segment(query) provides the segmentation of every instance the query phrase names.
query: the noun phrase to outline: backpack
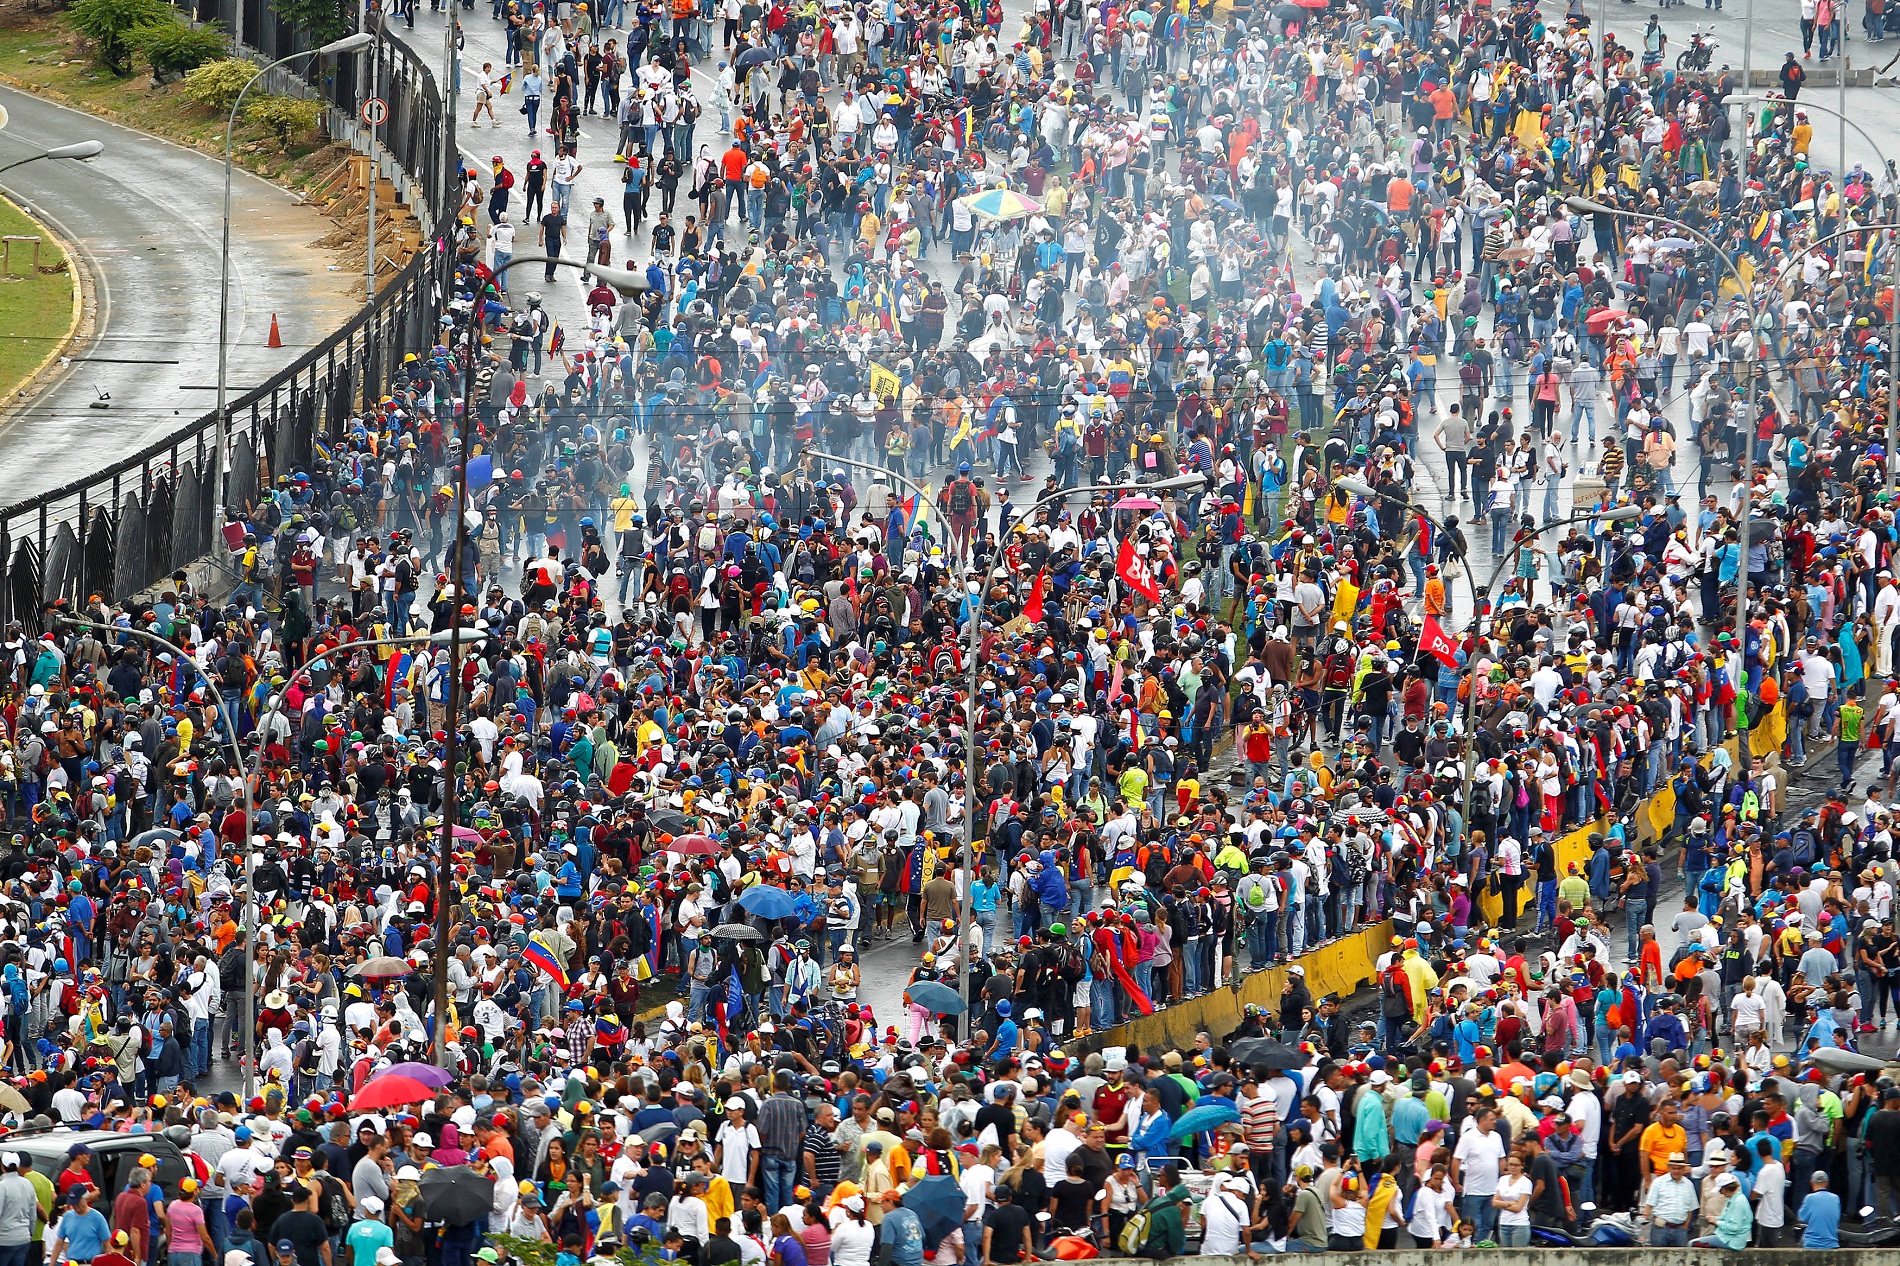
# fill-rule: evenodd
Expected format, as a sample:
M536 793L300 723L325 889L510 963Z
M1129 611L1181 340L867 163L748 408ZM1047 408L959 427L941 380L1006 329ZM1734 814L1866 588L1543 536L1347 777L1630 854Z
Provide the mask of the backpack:
M951 484L947 502L950 512L955 515L969 514L974 508L974 498L970 482L966 479L960 478Z
M1117 1243L1122 1252L1128 1256L1140 1256L1147 1243L1149 1232L1152 1222L1152 1214L1149 1210L1143 1209L1130 1215L1125 1223Z
M1381 1015L1392 1018L1408 1016L1413 1012L1409 996L1409 977L1398 964L1392 964L1381 977L1379 990Z
M1057 964L1057 974L1065 983L1074 984L1078 983L1086 976L1086 964L1078 950L1073 945L1064 948L1063 956Z

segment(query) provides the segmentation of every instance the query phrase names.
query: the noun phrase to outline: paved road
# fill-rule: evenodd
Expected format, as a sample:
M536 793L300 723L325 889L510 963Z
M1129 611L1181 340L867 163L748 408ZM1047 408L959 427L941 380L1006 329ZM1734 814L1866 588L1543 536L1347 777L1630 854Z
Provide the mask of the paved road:
M210 156L2 87L0 99L12 119L0 138L0 163L57 144L97 137L107 149L92 163L41 161L18 167L3 178L5 191L79 246L94 279L93 339L49 385L0 416L0 464L9 501L62 485L176 430L215 406L216 365L222 164ZM233 186L230 384L239 390L255 385L345 323L360 305L358 272L338 265L337 253L310 245L335 227L331 221L274 185L239 171ZM265 347L273 312L278 315L284 348ZM109 395L106 410L90 408Z

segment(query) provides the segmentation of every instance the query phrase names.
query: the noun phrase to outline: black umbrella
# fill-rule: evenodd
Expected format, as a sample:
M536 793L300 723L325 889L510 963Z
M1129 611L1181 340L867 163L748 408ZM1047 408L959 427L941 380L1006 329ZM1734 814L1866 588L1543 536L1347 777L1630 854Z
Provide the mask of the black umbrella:
M740 54L734 62L735 74L742 79L749 70L756 66L773 60L773 52L763 47L753 47Z
M640 1139L649 1144L657 1142L679 1132L679 1126L673 1122L662 1122L637 1132Z
M683 814L674 810L661 810L650 814L649 819L656 833L677 835L689 833L692 829L689 819Z
M1288 3L1275 5L1272 11L1273 17L1284 22L1302 20L1309 16L1307 11L1299 6Z
M1234 1043L1228 1048L1230 1057L1237 1063L1248 1065L1263 1065L1275 1067L1303 1066L1307 1057L1295 1048L1275 1039L1265 1037L1244 1039Z
M419 1183L426 1216L449 1226L463 1226L489 1216L493 1210L493 1178L478 1173L466 1165L425 1171Z

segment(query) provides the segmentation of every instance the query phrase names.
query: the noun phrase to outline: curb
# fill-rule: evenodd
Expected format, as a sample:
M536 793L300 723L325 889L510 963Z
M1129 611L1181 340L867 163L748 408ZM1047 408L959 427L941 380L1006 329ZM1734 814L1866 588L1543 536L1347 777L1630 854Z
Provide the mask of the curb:
M91 323L87 316L88 296L96 294L96 281L80 247L45 216L32 210L1 191L0 200L13 207L56 242L68 262L69 274L73 279L71 317L64 335L9 393L9 399L0 403L0 421L5 419L39 393L61 359L81 341L82 327Z

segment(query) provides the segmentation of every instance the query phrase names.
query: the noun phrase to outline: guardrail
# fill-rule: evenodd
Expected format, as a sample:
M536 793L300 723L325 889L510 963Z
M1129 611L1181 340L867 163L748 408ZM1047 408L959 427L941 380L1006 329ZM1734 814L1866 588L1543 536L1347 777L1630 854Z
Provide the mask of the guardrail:
M383 161L401 169L428 232L423 244L400 273L349 323L255 389L229 403L231 446L227 496L233 506L253 501L262 481L310 465L318 438L338 436L361 401L379 397L405 352L429 348L453 278L452 229L459 198L454 120L430 71L405 44L385 39L378 46L377 94L389 105L388 120L378 129ZM0 556L8 571L0 590L0 620L37 627L44 606L60 598L79 603L95 592L113 599L145 589L222 545L217 536L216 414L215 410L101 472L0 508ZM199 20L220 20L263 58L274 59L308 46L256 0L199 0L195 10ZM319 67L305 83L339 114L354 118L362 103L366 61L361 55ZM73 425L97 426L100 419L76 415Z

